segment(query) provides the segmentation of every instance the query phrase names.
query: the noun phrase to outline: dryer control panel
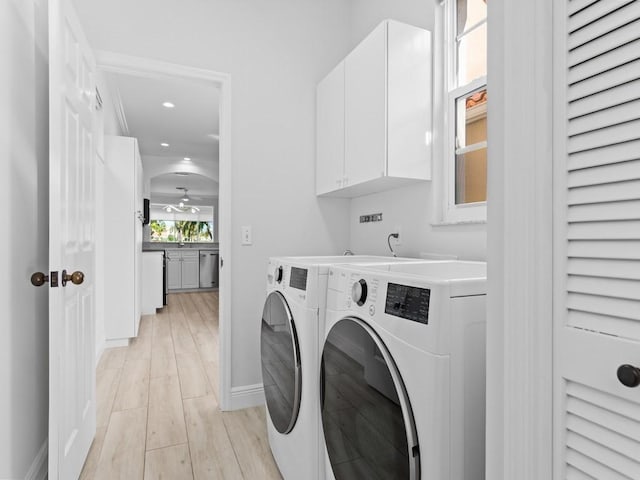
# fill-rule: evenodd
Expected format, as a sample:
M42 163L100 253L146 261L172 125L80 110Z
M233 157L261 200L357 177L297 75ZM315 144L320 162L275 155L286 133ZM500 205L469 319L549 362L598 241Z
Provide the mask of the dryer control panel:
M398 284L389 282L387 286L387 293L385 303L385 313L394 316L424 324L428 324L429 316L429 309L431 290L426 288L422 288Z

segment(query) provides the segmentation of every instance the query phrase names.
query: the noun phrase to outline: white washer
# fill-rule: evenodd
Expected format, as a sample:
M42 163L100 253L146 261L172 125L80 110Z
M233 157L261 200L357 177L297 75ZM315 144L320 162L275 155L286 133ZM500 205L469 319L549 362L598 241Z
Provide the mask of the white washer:
M486 264L482 262L445 261L420 264L397 264L384 267L332 266L328 286L320 380L321 398L321 449L327 480L370 479L474 480L484 479L484 462L486 287Z
M324 315L329 266L338 263L380 264L392 262L414 262L419 260L388 257L366 256L326 256L322 257L282 257L270 259L267 270L267 297L263 311L261 326L261 354L263 381L267 408L267 422L270 446L278 467L286 480L312 480L324 478L318 441L321 437L319 403L319 356L320 326L324 324Z

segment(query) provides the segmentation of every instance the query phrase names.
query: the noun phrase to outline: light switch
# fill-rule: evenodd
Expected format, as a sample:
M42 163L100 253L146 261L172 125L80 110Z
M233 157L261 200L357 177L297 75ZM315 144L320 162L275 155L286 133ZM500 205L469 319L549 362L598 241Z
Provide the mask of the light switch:
M251 245L252 243L252 235L251 226L242 226L241 229L241 244L244 245Z

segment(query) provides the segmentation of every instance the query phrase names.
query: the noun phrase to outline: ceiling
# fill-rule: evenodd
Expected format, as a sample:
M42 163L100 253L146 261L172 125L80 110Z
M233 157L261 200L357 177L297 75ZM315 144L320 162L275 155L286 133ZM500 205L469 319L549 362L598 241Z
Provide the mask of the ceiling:
M188 188L188 194L192 199L191 203L198 206L205 205L214 205L218 192L218 184L209 178L201 175L193 174L187 176L171 173L157 176L151 179L151 200L153 203L172 204L178 203L183 194L182 187Z
M213 197L218 195L219 103L219 89L210 82L176 77L152 77L110 72L105 72L104 77L123 134L137 138L142 156L146 179L150 179L152 202L155 196L180 196L176 187L186 187L191 195ZM169 101L175 106L171 109L162 105ZM176 175L177 172L189 172L186 176ZM161 146L163 142L170 146Z

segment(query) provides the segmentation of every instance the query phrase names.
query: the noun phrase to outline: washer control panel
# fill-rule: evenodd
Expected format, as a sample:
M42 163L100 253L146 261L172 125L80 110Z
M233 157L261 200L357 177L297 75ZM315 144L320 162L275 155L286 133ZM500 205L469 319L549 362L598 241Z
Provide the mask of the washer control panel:
M428 324L429 316L429 308L431 292L430 289L408 286L389 282L387 285L387 293L385 303L385 313L394 316L424 324Z

